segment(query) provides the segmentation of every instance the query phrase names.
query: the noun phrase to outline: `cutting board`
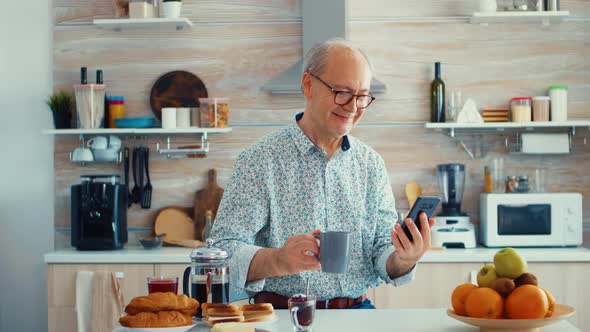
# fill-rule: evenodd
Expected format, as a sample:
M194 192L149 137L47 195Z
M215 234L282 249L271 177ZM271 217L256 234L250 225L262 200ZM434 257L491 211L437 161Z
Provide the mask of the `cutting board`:
M206 188L197 191L195 196L194 209L194 223L195 239L203 241L202 236L202 232L205 226L206 221L205 217L207 209L213 211L213 220L215 220L216 213L223 195L224 189L217 184L217 171L211 168L208 172L208 182Z
M163 243L177 245L183 241L188 240L194 240L194 223L190 217L182 207L167 207L162 209L157 213L154 229L156 235L167 234L162 237Z
M150 105L155 116L161 120L161 108L166 107L172 107L176 108L180 107L195 108L199 108L199 103L198 98L204 98L208 96L207 90L203 82L195 75L186 71L173 71L164 74L156 81L151 90L150 95Z

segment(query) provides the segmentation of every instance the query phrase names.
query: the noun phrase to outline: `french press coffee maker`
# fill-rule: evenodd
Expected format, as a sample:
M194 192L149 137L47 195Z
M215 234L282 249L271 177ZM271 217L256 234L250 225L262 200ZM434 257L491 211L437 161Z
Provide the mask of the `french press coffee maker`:
M213 241L208 238L206 247L194 249L191 254L191 266L186 268L183 275L183 293L196 299L200 304L205 303L229 303L229 278L228 253L221 249L212 247ZM201 310L200 308L196 316L201 317ZM189 293L189 283L191 288Z

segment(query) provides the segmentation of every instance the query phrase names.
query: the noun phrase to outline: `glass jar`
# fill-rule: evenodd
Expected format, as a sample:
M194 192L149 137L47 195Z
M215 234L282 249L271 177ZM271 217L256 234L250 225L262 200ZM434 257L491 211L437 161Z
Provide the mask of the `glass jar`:
M567 121L568 95L568 86L564 85L554 85L549 88L549 92L551 108L551 121Z
M546 96L537 96L532 98L532 103L533 117L533 121L537 122L540 121L549 121L549 111L550 97Z
M201 127L208 128L224 128L229 126L228 122L229 118L228 98L218 98L215 97L211 98L199 98L200 108L200 119Z
M156 11L155 0L130 0L129 5L129 18L153 18L157 17Z
M512 122L517 122L521 123L526 122L531 122L532 118L532 98L528 96L526 97L516 97L511 99L510 104L511 111L512 117Z

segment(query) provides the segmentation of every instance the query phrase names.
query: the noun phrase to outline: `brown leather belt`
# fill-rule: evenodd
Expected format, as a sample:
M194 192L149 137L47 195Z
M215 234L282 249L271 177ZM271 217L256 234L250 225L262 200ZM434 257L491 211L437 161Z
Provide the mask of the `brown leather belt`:
M362 295L356 299L350 298L335 298L325 301L316 301L316 309L347 309L355 305L360 303L366 299L366 295ZM271 292L264 291L259 293L253 297L255 303L271 303L275 309L288 309L288 297L287 297Z

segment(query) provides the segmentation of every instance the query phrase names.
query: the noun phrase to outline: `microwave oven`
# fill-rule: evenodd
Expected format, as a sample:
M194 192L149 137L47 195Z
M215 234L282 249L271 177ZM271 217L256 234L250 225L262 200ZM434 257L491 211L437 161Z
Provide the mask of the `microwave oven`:
M480 242L484 245L490 247L560 247L577 246L582 244L583 238L582 195L578 193L485 193L480 195Z

